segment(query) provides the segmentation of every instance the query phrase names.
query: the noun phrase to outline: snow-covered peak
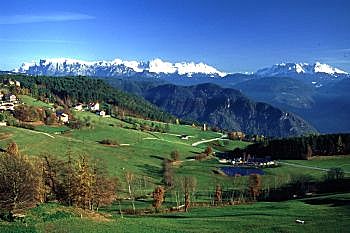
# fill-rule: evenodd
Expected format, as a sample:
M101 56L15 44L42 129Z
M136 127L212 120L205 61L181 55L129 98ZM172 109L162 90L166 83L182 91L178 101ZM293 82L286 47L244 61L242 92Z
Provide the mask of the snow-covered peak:
M226 76L227 74L219 71L213 67L203 63L196 63L192 62L188 63L184 62L178 63L173 63L162 61L162 60L158 58L153 60L149 62L149 67L148 71L154 73L165 73L167 74L172 73L176 73L176 72L181 75L186 75L190 76L193 74L199 73L201 74L214 75L212 74L218 75L222 77Z
M200 74L223 77L227 75L226 73L219 71L213 67L203 63L185 62L173 63L164 61L158 58L147 62L131 61L127 61L119 59L115 59L112 61L85 61L76 59L64 58L51 58L49 59L43 59L38 62L25 63L18 69L13 70L14 72L31 74L42 75L40 74L49 75L101 75L114 76L129 73L137 73L146 72L160 74L173 74L186 75L190 77L194 74ZM103 69L105 73L98 72Z
M330 74L328 75L336 76L340 74L348 74L348 73L344 71L337 68L335 68L327 64L323 64L319 62L317 62L313 64L303 63L282 63L274 65L271 67L258 70L255 74L261 76L281 76L285 75L302 74L314 74L321 73Z
M333 74L331 75L336 74L348 74L348 73L344 71L337 68L331 67L330 65L326 64L321 64L320 62L316 62L314 66L314 72L319 73L324 73Z

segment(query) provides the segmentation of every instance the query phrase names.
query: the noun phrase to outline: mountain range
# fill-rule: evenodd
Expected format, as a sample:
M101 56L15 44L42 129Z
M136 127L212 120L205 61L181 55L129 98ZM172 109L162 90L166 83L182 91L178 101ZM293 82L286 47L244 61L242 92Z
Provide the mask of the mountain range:
M125 76L132 76L137 74L144 75L150 74L156 76L160 74L166 75L173 74L190 77L194 74L198 74L207 75L211 77L223 77L227 75L226 73L219 71L213 67L203 63L185 62L174 63L163 61L158 58L147 62L131 61L124 61L120 59L116 59L112 61L100 61L90 62L73 59L59 58L55 58L53 59L43 59L38 62L24 63L18 69L12 70L17 73L23 73L33 75L64 76L72 75L75 76L81 75L82 76L108 77Z
M148 89L144 94L145 99L168 112L184 119L195 119L200 122L204 122L211 125L227 130L236 130L245 132L249 134L262 134L266 136L281 137L294 136L313 133L317 131L305 121L294 114L286 112L265 103L257 102L251 100L238 91L230 88L223 88L214 84L201 84L193 86L179 86L171 84L167 84Z
M295 113L308 121L318 130L323 133L350 132L350 122L346 119L350 118L350 103L345 98L348 94L341 85L347 86L350 79L350 75L346 71L318 62L312 64L304 63L285 63L277 64L267 68L260 69L250 74L224 72L203 63L185 62L172 63L156 59L149 61L125 61L121 60L89 62L71 59L43 59L38 62L25 63L11 72L33 75L62 76L76 76L80 75L103 78L113 85L126 91L143 96L145 90L169 83L184 86L190 86L205 83L213 83L225 88L231 88L239 90L246 96L256 101L268 103L285 111Z

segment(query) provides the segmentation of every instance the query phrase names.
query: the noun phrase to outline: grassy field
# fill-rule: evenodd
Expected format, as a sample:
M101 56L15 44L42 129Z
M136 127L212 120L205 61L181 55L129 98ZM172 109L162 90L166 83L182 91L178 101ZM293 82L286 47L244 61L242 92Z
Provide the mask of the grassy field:
M247 189L247 177L229 177L214 172L224 165L219 163L217 159L213 157L202 161L196 161L190 158L204 151L207 146L211 146L216 152L231 150L238 147L242 148L250 144L242 141L233 141L221 138L222 134L210 131L202 131L200 127L195 127L184 125L169 124L169 131L165 133L140 131L132 129L132 124L113 118L103 118L88 112L75 112L75 118L88 120L92 127L73 130L65 126L38 126L33 130L14 127L0 127L0 148L5 148L9 142L14 141L19 145L21 152L33 156L41 156L49 154L64 158L70 150L74 156L86 155L93 159L101 159L106 162L110 174L119 177L121 186L119 197L126 197L124 181L125 171L130 171L137 175L137 181L135 185L136 195L149 197L135 202L137 209L150 209L151 203L150 194L156 185L161 184L162 176L162 163L164 158L170 158L171 151L178 150L180 154L180 162L174 166L175 180L180 180L185 176L191 176L196 178L196 194L213 193L216 185L221 184L224 189ZM7 232L225 232L229 229L235 232L350 232L349 205L350 194L335 195L277 203L260 202L255 204L232 206L220 208L193 208L190 213L181 213L120 217L118 203L104 209L105 216L88 216L81 218L77 210L55 204L45 204L30 211L26 218L26 223L12 223L0 222L0 232ZM262 187L271 188L282 186L298 176L308 176L316 180L321 180L326 173L325 169L336 167L342 167L346 173L350 171L350 156L335 156L331 157L315 157L309 161L287 160L280 167L264 169L265 174L262 178ZM50 105L26 96L21 96L22 101L30 105L49 107ZM119 146L106 146L99 142L105 139L110 139L118 142ZM174 205L174 196L168 193L164 205L169 207ZM132 208L130 202L124 199L120 207L124 210ZM208 201L208 197L193 197L197 202ZM193 146L191 144L209 139L218 139ZM295 219L301 219L307 222L303 225L295 224ZM190 135L188 140L181 139L178 135ZM153 122L138 119L150 124ZM157 121L153 124L162 124Z
M325 169L328 169L336 167L340 167L341 168L346 172L350 173L350 156L324 156L320 157L314 157L310 160L309 161L299 160L287 160L286 162L302 165L307 166L312 166Z
M91 122L91 127L78 130L70 130L65 126L38 126L35 131L20 128L10 127L0 128L0 133L8 135L0 140L0 146L3 148L12 140L17 142L22 152L34 156L39 156L50 154L65 158L68 150L72 151L76 156L85 154L92 158L104 160L108 166L111 175L118 176L123 184L124 171L130 171L134 173L141 179L148 179L151 189L162 180L162 165L163 158L169 158L172 150L179 150L182 162L174 169L176 177L193 176L197 179L197 190L207 190L213 188L218 183L227 187L239 184L246 185L246 177L231 178L213 173L222 166L216 159L201 161L191 161L187 159L203 151L208 146L212 146L215 151L222 151L231 150L237 147L245 147L248 143L239 141L219 140L192 146L193 142L222 137L218 133L210 131L203 131L199 128L186 125L170 124L168 133L146 132L130 129L132 125L116 118L103 118L88 112L75 112L76 118L87 119ZM264 169L266 174L263 178L263 187L277 187L290 181L293 177L301 175L309 175L317 180L323 178L325 171L311 169L286 165L280 167ZM349 157L339 157L318 158L307 161L285 161L287 162L327 168L340 166L347 171L350 163ZM102 145L98 142L105 139L111 139L116 141L121 145L114 147ZM29 97L23 98L28 103L42 105L46 104ZM185 134L191 136L188 140L180 139L179 135Z
M270 202L262 202L244 205L221 207L192 208L189 213L179 213L159 214L139 216L130 216L126 215L122 218L117 212L110 215L98 216L90 214L83 214L83 219L77 210L52 204L42 205L32 210L25 219L26 223L9 224L4 222L0 222L0 232L7 232L124 232L158 232L162 233L167 232L199 232L203 233L224 232L277 232L320 233L325 232L336 233L350 232L350 194L336 194L305 199L274 203ZM304 220L306 224L299 224L294 221L297 219Z
M42 101L36 99L32 97L25 95L20 95L19 98L21 101L23 103L27 105L38 107L43 107L52 108L53 106L53 104L46 103Z

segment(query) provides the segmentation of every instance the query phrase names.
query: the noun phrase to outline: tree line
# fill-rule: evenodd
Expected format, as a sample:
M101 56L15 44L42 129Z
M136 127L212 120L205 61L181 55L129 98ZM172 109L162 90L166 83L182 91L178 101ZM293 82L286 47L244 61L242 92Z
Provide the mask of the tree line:
M43 101L50 102L69 107L79 103L83 103L98 102L103 103L109 107L105 110L110 110L114 109L116 114L124 115L125 114L159 121L168 122L175 119L171 115L163 111L140 97L126 93L118 89L114 88L102 80L85 77L56 77L38 76L16 75L0 75L0 80L13 79L21 82L21 88L17 87L11 91L26 94L30 93L34 97Z
M247 146L247 148L243 149L236 149L230 152L229 155L231 157L241 157L245 156L264 157L268 156L274 159L308 159L315 155L322 156L342 155L346 154L350 154L350 134L328 134L324 135L313 135L298 137L279 139L268 140Z

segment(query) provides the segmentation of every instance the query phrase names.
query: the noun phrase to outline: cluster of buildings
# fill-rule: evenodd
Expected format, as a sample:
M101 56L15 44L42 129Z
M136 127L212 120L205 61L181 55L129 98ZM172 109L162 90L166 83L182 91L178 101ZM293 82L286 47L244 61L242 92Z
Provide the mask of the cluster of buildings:
M100 110L100 104L97 102L95 103L81 104L81 103L74 106L73 109L77 111L90 111L95 113L100 116L105 117L107 117L106 112L104 110Z
M5 111L14 111L14 108L19 102L16 96L17 95L15 95L11 93L6 94L0 93L0 110Z
M220 159L219 161L220 163L231 164L234 166L243 167L273 167L277 165L276 161L270 160L272 159L268 157L264 158L249 158L245 160L244 158L240 157L239 158L229 159Z

